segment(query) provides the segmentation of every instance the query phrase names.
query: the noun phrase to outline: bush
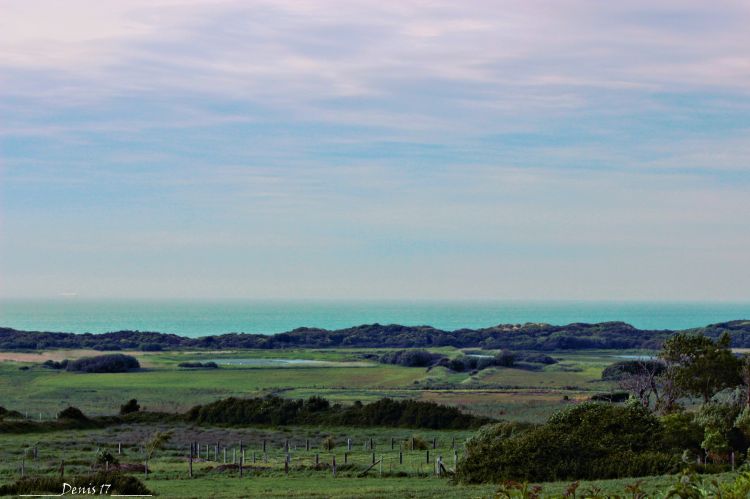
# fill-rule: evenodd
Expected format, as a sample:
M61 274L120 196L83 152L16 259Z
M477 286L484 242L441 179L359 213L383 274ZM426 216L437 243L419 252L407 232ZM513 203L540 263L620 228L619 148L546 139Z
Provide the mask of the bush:
M106 450L101 450L97 453L96 460L96 464L100 466L110 466L119 464L119 461L113 455L110 451Z
M44 368L55 369L66 369L69 361L66 359L59 362L57 361L49 360L45 361L42 365Z
M14 410L9 410L4 407L0 406L0 420L1 420L5 418L20 418L24 416L19 412Z
M516 362L525 362L529 363L549 365L558 363L558 361L548 355L542 353L532 352L517 352L513 354Z
M408 350L401 350L388 352L382 355L379 359L380 363L401 365L408 367L428 367L433 365L444 356L431 353L425 350L417 349L410 349Z
M504 349L502 352L495 355L493 364L497 366L506 367L512 367L514 364L516 359L515 355L511 352Z
M328 436L323 440L322 445L323 449L330 452L331 451L336 447L336 443L334 438L330 436Z
M71 406L61 411L58 415L58 419L66 419L78 421L88 421L88 418L84 415L82 411L75 407Z
M200 362L183 362L178 364L178 367L185 368L192 368L213 369L217 369L219 366L214 362L209 361L204 363Z
M92 373L113 373L126 372L132 369L136 369L140 367L138 360L134 357L122 354L110 354L94 357L87 357L68 362L66 369L70 371Z
M120 412L119 410L120 415L124 415L133 413L137 413L141 408L136 399L130 399L127 403L120 406Z
M663 416L661 420L663 428L663 440L665 448L676 452L687 450L697 454L701 449L701 445L704 435L704 430L695 420L694 414L686 412L681 412Z
M546 424L535 427L512 427L497 425L483 429L467 443L466 457L458 464L457 479L463 483L500 482L505 480L544 481L615 478L648 474L660 474L674 470L680 464L677 457L663 452L661 422L646 410L638 406L615 406L607 404L585 403L555 413Z

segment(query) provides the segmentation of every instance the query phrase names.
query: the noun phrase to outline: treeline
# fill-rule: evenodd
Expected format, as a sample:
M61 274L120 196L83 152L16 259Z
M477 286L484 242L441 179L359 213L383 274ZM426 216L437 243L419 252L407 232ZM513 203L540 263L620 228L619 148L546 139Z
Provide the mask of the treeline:
M77 408L69 407L60 412L56 420L39 422L24 418L19 412L0 407L0 433L27 433L73 429L101 428L124 423L172 423L183 421L205 425L236 426L263 425L274 426L297 425L375 427L382 426L389 427L439 429L473 429L495 421L491 419L463 413L457 408L424 401L383 399L367 404L356 402L352 405L331 404L327 399L316 396L305 399L286 399L275 396L258 398L229 398L194 407L184 413L166 413L142 411L137 400L131 400L121 406L119 416L87 416Z
M234 398L223 399L209 404L193 407L186 415L187 420L199 424L239 426L248 425L270 425L274 426L297 425L351 426L366 427L385 426L390 427L444 429L461 429L476 428L492 420L467 414L455 408L424 401L383 399L367 404L357 402L351 406L331 405L327 399L315 396L305 400L293 400L270 396L269 397L244 399Z
M22 331L0 327L0 350L30 350L72 348L86 348L111 351L124 350L153 351L187 349L261 349L358 347L381 348L425 348L447 346L462 348L501 349L535 351L548 351L572 349L657 349L676 331L664 330L642 330L622 322L606 322L597 324L575 323L561 326L534 323L495 326L490 328L446 331L427 326L409 326L372 324L337 330L310 328L299 328L289 332L271 335L237 333L191 338L154 332L122 331L99 334L82 334ZM750 320L727 322L690 330L715 339L725 332L731 335L732 347L750 347Z

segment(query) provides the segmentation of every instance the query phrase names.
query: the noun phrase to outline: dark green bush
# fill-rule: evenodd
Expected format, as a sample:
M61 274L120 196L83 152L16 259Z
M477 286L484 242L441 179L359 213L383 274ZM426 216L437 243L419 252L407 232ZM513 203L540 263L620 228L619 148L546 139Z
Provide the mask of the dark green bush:
M66 419L78 421L87 421L88 419L81 410L73 406L69 406L69 407L65 409L58 413L58 419Z
M0 420L1 420L5 418L20 418L24 416L19 412L14 410L9 410L4 407L0 406Z
M141 408L136 399L130 399L127 403L120 406L119 414L124 415L133 413L137 413Z
M178 367L184 368L211 369L216 369L220 366L214 362L209 361L204 363L200 362L183 362L178 364Z
M439 354L434 354L422 349L408 349L388 352L380 356L379 363L402 365L408 367L427 367L431 366L444 357Z
M141 366L136 358L128 355L120 354L109 354L93 357L87 357L68 362L66 370L70 371L92 373L111 373L126 372L133 369L137 369Z
M547 481L613 478L670 472L676 465L677 458L663 452L661 422L641 406L615 406L607 404L585 403L555 413L546 424L535 427L513 427L496 425L483 429L467 443L467 455L458 465L457 479L465 483L498 482L506 480L535 481Z
M695 414L686 412L681 412L663 416L661 419L663 430L663 440L665 449L669 449L675 452L680 451L689 450L696 453L701 450L701 446L704 436L704 430L695 420Z

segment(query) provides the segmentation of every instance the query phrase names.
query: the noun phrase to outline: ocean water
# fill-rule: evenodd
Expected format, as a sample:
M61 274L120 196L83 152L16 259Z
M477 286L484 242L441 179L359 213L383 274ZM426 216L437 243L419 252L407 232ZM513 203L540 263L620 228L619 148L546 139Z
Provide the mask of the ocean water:
M543 322L553 324L580 322L624 321L643 329L680 329L737 319L750 319L750 303L677 303L595 302L487 301L286 301L277 300L257 301L230 300L218 301L173 301L119 300L97 301L74 299L51 300L0 300L0 326L29 330L100 333L124 329L173 333L192 337L233 332L273 334L304 326L333 329L372 323L414 325L430 325L441 329L476 328L508 323Z

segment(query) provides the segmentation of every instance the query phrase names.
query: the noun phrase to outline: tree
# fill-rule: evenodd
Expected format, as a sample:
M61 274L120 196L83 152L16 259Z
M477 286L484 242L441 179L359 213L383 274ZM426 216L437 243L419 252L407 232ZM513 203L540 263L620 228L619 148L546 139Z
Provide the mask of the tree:
M643 359L640 359L621 365L618 374L618 385L624 390L631 394L638 399L643 407L648 408L653 394L658 403L660 399L660 389L659 376L665 372L665 366L663 362Z
M741 361L730 351L730 337L725 333L715 342L706 336L693 334L678 333L665 341L660 357L667 363L667 371L677 389L683 394L691 396L701 396L706 404L714 394L724 389L739 385L742 381L740 374Z

